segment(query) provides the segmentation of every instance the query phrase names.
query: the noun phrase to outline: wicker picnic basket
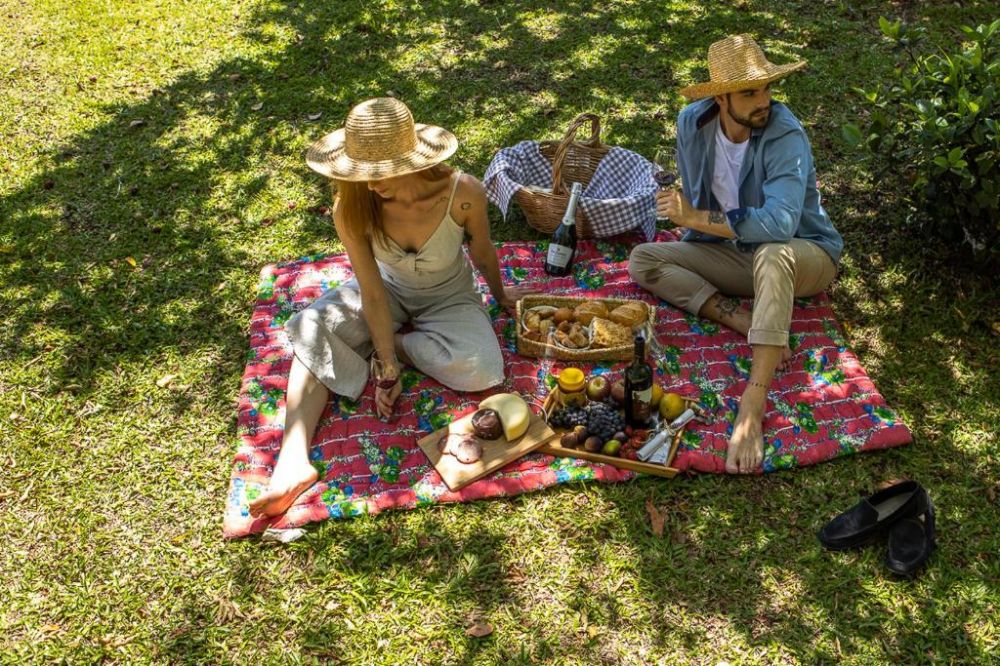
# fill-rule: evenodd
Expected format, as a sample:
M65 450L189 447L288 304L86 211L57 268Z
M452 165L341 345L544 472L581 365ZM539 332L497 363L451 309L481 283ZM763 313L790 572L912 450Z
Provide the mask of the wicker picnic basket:
M651 331L655 323L655 308L647 303L635 300L608 298L594 298L564 297L540 294L532 296L526 296L516 303L516 325L517 329L516 340L518 353L523 356L573 361L632 360L634 355L634 345L630 340L628 344L609 348L573 350L546 342L535 341L524 337L523 314L531 308L542 305L573 308L586 301L602 301L609 310L628 303L639 303L648 311L644 326Z
M539 141L539 152L553 164L553 181L551 192L535 188L520 188L513 197L522 210L529 225L542 233L552 234L560 224L569 201L569 193L565 183L580 182L585 188L596 171L598 164L611 148L600 141L600 120L595 114L582 113L570 125L561 141ZM589 220L583 211L583 207L578 207L576 213L576 234L579 239L593 238L594 234ZM589 121L591 125L591 137L583 142L575 140L577 130Z

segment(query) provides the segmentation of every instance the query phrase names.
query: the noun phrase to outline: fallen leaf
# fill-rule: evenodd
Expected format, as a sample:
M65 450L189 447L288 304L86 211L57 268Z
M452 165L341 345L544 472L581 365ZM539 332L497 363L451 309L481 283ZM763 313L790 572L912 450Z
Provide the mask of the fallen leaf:
M41 627L42 632L51 633L61 630L61 626L57 624L47 624Z
M161 388L168 386L178 375L173 374L169 374L164 376L157 380L156 385Z
M43 182L43 188L47 190L54 188L55 184L54 180L48 179Z
M469 636L479 638L490 635L493 631L492 626L488 623L481 621L476 621L473 625L466 629L466 635Z
M986 491L987 499L992 503L996 503L996 489L993 487L989 487ZM12 413L12 419L14 416Z
M137 263L135 259L131 257L125 257L124 261L134 268L138 267L137 266Z
M688 533L681 531L675 531L671 536L671 540L673 543L681 545L687 543L689 539Z
M991 323L991 327L994 333L1000 335L1000 321L995 321Z
M654 535L658 537L662 537L664 529L664 524L665 516L660 510L655 507L651 500L647 499L646 502L646 506L647 512L650 518L651 526Z
M319 120L322 116L322 112L318 112L316 113L312 113L307 115L308 120L313 121Z
M11 412L9 416L10 420L15 421L19 419L20 415L16 412Z
M888 480L882 482L877 486L876 490L881 490L900 483L906 481L906 479L896 478Z
M257 102L250 107L254 111L260 111L263 107L264 106L263 102Z
M145 126L147 123L147 121L142 119L138 119L130 122L129 124L129 128L136 128Z

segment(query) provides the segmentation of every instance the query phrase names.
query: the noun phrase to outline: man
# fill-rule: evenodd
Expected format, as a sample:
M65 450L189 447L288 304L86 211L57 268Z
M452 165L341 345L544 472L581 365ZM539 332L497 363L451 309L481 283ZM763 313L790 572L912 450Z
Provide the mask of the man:
M681 111L677 125L677 161L683 190L667 189L657 194L657 212L687 230L681 242L649 243L636 246L630 257L630 274L639 284L679 308L727 326L747 336L752 349L752 366L729 442L725 469L732 474L758 471L763 458L762 421L774 372L790 358L788 336L794 297L815 295L825 289L835 276L843 242L820 203L811 148L802 125L783 104L771 101L771 84L805 65L805 61L779 66L770 63L750 35L736 35L711 44L708 54L710 81L681 89L681 94L695 101ZM752 312L742 310L734 296L755 296Z

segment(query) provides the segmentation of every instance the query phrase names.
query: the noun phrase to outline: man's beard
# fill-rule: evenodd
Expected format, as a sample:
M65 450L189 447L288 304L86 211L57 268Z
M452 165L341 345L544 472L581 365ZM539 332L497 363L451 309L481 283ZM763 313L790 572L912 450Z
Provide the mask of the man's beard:
M744 117L739 116L735 114L731 106L727 109L729 115L733 121L745 127L753 129L759 129L765 127L769 119L769 108Z

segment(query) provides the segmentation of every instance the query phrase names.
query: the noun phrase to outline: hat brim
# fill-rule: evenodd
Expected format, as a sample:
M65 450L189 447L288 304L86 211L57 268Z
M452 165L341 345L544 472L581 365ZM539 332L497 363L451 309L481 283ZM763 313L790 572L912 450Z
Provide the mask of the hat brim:
M710 81L685 87L679 91L681 95L693 100L759 87L780 79L806 66L806 60L784 65L775 65L766 76L750 79L733 81L717 82Z
M445 160L457 151L458 140L450 131L437 126L414 123L417 142L415 149L389 160L367 161L354 159L346 154L345 129L341 128L323 137L311 145L307 151L306 162L311 169L329 178L348 181L359 181L378 180L408 174L428 168Z

